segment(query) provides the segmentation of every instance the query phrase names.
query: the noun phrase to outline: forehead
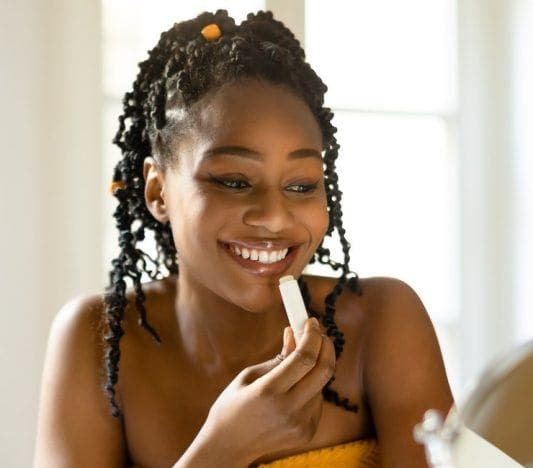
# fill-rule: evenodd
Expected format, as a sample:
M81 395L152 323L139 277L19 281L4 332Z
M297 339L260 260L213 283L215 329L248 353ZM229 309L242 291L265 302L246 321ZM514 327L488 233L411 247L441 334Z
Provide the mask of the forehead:
M322 147L322 135L318 122L305 102L286 87L255 80L226 85L205 96L196 103L193 110L195 124L194 129L198 136L206 143L237 143L259 149L275 145L281 151L291 152L302 147L313 147L320 151Z

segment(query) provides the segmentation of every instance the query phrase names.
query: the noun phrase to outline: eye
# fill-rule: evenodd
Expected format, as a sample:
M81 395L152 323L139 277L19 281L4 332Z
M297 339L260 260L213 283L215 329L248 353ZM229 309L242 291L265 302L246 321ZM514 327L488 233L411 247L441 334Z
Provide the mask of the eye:
M242 179L232 178L222 178L211 176L213 182L226 188L234 190L241 190L249 187L248 182Z
M315 191L317 187L318 183L313 183L311 184L295 184L288 186L288 190L292 192L305 194L303 193L310 193Z

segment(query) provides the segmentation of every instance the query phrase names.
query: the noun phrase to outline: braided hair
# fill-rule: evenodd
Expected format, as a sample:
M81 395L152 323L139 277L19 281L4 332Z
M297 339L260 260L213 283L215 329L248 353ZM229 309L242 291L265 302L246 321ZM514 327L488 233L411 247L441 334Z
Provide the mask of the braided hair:
M213 13L204 12L194 19L178 23L162 34L158 43L149 53L149 58L139 64L139 71L132 90L123 96L123 113L119 118L119 128L112 142L120 148L122 157L114 168L112 189L118 203L114 215L119 235L120 253L113 260L104 297L104 359L107 378L105 388L113 416L120 417L121 411L116 400L115 386L118 380L120 352L119 342L124 332L122 325L126 303L126 277L131 280L134 288L136 309L139 315L138 322L157 342L161 342L158 332L148 323L141 280L143 272L153 280L165 278L164 270L170 275L179 273L175 247L169 222L163 224L153 217L145 204L144 193L143 160L151 155L162 169L172 163L169 141L183 130L183 122L177 122L170 109L188 109L206 93L227 83L254 78L285 85L308 105L320 127L324 141L323 160L329 219L326 237L331 237L336 229L344 256L342 264L333 260L323 239L310 261L321 263L341 272L332 291L325 297L325 315L322 319L312 308L309 288L301 276L298 281L309 313L323 323L329 336L333 336L336 358L342 353L345 338L334 321L335 304L344 287L361 294L357 275L349 270L349 245L342 223L341 198L335 166L339 146L334 136L336 129L331 123L333 113L323 105L327 88L305 60L305 54L294 34L266 10L251 14L238 26L224 9ZM330 388L334 376L322 390L325 399L356 413L359 405L349 403L347 398L341 399L336 391ZM153 232L157 254L154 259L136 245L144 239L147 229ZM221 34L218 38L208 40L200 32L209 24L217 24Z

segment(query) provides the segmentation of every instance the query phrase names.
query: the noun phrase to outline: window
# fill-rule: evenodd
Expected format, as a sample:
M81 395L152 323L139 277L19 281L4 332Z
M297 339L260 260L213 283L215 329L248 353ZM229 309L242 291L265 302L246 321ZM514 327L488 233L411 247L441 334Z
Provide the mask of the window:
M327 85L326 103L335 113L333 123L338 129L337 137L341 147L337 164L340 188L343 192L343 217L348 239L351 243L351 268L361 276L393 276L408 282L420 295L436 327L452 387L459 386L456 331L459 315L459 293L457 164L456 13L454 0L407 0L402 2L354 0L342 3L342 14L328 2L311 1L305 2L305 46L308 60ZM331 250L335 259L342 259L340 248ZM312 266L317 271L328 272Z
M515 294L516 310L517 314L514 325L516 338L521 341L525 341L533 337L533 297L531 293L531 282L533 278L533 186L531 182L533 178L533 139L531 131L533 123L533 93L531 89L531 84L533 77L532 47L533 41L533 0L515 0L513 4L512 27L513 35L512 48L513 66L513 87L514 111L513 120L515 124L513 139L515 152L516 212L516 220L517 226L513 243L516 247L513 260L516 266Z

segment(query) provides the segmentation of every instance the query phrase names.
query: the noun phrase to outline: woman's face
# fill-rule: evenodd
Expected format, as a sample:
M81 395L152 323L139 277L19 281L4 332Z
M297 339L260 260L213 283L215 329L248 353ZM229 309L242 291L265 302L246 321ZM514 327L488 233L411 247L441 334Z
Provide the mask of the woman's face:
M246 310L259 312L279 303L278 279L288 273L298 278L323 238L328 225L328 216L322 160L322 135L317 122L307 105L286 88L258 81L228 85L202 98L192 109L193 124L185 137L175 143L173 150L176 163L164 173L164 199L176 246L179 252L180 274L193 283Z

